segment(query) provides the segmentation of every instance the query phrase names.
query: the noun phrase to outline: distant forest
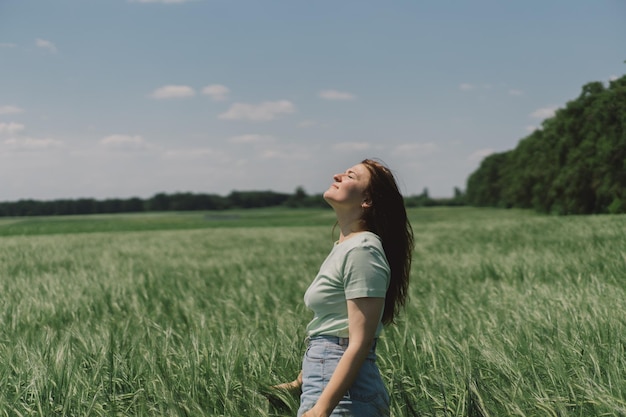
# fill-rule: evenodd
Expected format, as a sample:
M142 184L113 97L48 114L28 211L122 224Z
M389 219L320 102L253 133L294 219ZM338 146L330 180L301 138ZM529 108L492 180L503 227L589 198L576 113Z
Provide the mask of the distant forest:
M164 211L221 210L234 209L242 209L281 206L295 208L329 207L320 194L308 195L302 187L298 187L293 194L281 193L270 191L233 191L227 197L214 194L198 194L189 192L168 194L164 193L159 193L148 199L135 198L121 199L120 198L100 200L88 198L74 199L63 199L48 201L26 200L0 203L0 217L17 216L75 215L96 214L129 213ZM436 199L430 197L426 188L420 195L405 197L405 203L409 207L445 205L452 206L464 204L464 197L460 189L455 188L453 198Z
M567 103L565 107L556 111L555 116L544 121L542 127L520 141L515 149L505 152L493 154L485 158L478 169L468 177L466 192L467 203L471 205L510 208L532 208L541 212L565 215L576 214L626 213L626 75L610 82L608 88L601 82L592 82L583 86L579 97Z

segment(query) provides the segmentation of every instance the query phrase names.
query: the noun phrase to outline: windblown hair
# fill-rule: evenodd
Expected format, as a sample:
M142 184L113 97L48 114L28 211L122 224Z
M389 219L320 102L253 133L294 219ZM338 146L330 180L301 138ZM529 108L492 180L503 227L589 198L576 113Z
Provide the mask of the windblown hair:
M391 273L390 284L386 294L382 321L385 325L394 323L399 311L406 303L414 244L412 228L408 220L403 198L398 188L394 175L386 166L379 162L371 159L366 159L361 162L369 170L371 177L365 193L369 206L364 209L361 220L365 223L366 228L381 238L384 251L390 266Z

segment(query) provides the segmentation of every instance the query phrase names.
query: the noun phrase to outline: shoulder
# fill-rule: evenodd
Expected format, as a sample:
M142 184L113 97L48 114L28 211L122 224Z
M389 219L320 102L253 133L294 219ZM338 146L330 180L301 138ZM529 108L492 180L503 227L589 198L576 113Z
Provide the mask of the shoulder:
M347 263L376 260L385 264L388 263L387 262L381 239L375 234L371 232L363 232L345 242L346 246L344 247L345 259Z
M384 297L390 281L390 267L384 252L380 238L372 232L363 232L353 238L349 248L345 255L342 270L343 274L345 295L347 299L363 297Z
M369 231L365 231L358 234L358 235L347 241L346 250L350 251L362 249L368 249L376 251L384 252L382 242L379 236Z

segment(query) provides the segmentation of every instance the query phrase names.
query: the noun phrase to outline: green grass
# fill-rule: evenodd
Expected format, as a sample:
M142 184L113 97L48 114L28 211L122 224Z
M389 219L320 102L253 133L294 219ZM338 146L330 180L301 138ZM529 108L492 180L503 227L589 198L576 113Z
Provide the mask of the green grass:
M208 212L161 212L134 214L98 215L25 217L21 218L0 218L0 236L14 236L108 232L183 230L234 227L264 227L325 225L335 220L332 210L306 209L292 210L284 208L268 208L266 209L218 211Z
M297 374L303 350L304 327L310 318L301 297L331 246L332 210L253 210L237 212L160 214L81 217L0 219L0 416L262 416L295 415L298 400L284 395L285 407L271 407L263 393L268 385L292 379ZM385 330L378 349L380 369L392 395L392 416L626 416L626 216L546 217L524 211L460 208L411 209L416 241L409 305L398 324Z

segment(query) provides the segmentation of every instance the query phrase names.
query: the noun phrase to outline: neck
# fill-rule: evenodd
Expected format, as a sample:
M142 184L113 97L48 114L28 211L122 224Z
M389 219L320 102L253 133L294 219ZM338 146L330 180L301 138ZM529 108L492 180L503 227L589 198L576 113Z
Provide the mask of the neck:
M362 221L360 217L360 213L347 213L343 214L337 213L337 220L340 231L339 243L350 237L356 233L362 232L367 230Z

